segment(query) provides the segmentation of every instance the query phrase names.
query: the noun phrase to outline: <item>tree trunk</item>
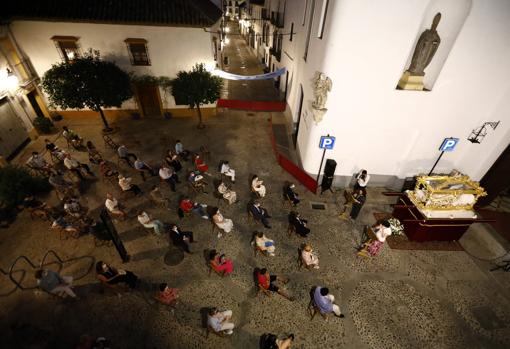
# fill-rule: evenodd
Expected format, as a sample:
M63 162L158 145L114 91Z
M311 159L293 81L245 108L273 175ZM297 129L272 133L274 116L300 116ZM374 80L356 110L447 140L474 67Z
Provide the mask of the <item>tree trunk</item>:
M197 111L199 119L199 123L197 127L197 128L201 129L206 127L205 126L202 121L202 115L199 103L196 103Z
M103 130L105 132L111 132L112 130L109 125L104 115L104 113L101 107L98 107L98 110L100 114L105 127Z

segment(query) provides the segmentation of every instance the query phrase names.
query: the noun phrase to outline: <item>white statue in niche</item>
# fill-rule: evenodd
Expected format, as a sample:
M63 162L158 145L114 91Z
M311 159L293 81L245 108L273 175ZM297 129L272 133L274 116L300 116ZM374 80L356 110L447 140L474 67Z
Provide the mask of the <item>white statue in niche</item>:
M318 124L323 118L327 110L325 107L327 99L327 94L331 91L332 87L332 83L331 79L321 72L317 71L312 81L314 89L314 100L311 105L312 105L312 109L311 109L315 123Z

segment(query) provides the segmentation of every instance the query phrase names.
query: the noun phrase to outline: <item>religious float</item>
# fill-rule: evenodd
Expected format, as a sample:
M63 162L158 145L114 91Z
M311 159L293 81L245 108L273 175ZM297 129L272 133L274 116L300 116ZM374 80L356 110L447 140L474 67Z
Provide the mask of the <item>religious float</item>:
M403 193L385 193L392 196L398 195L399 199L393 208L392 216L398 219L403 224L405 233L411 241L448 241L459 240L473 222L490 222L479 217L474 208L478 198L487 195L485 191L476 181L472 181L468 176L455 172L451 175L417 176L414 190L408 190Z

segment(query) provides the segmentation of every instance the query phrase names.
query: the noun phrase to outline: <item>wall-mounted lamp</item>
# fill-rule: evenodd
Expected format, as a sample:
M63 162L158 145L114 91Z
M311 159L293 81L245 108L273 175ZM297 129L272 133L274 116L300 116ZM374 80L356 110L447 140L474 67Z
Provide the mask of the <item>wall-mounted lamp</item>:
M18 87L19 80L17 76L13 74L11 70L10 69L6 67L6 68L0 70L0 91L5 90L13 91L17 89Z
M469 141L473 143L477 143L479 144L483 140L487 133L487 128L485 127L490 126L494 131L499 124L501 122L499 121L496 122L486 122L481 126L473 130L468 138Z

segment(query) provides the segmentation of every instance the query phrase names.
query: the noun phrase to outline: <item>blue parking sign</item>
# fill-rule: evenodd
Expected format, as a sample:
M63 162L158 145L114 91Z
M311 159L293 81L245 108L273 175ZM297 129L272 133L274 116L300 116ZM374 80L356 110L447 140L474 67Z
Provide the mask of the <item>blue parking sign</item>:
M446 152L450 152L454 150L459 141L459 138L445 138L441 145L439 149L439 151Z
M329 150L333 149L335 141L335 137L331 136L321 136L320 143L319 145L320 149L327 149Z

